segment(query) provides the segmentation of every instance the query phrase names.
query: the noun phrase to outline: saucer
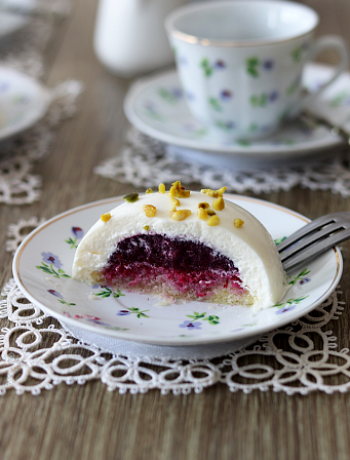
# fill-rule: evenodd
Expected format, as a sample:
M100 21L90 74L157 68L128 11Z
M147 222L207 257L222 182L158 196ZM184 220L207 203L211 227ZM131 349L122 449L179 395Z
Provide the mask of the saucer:
M27 129L34 125L37 121L43 117L49 107L50 99L49 91L42 85L33 78L15 70L7 67L0 67L0 142Z
M31 18L30 14L35 8L37 0L1 0L0 17L0 39L18 31L28 24Z
M187 107L176 70L170 70L141 79L135 82L128 91L124 103L124 110L127 117L132 124L143 133L168 144L203 152L215 152L237 156L267 158L273 159L282 155L286 158L293 158L307 154L313 155L319 152L342 144L342 139L331 134L327 128L321 126L310 128L300 121L296 121L286 124L275 134L266 139L257 141L237 141L230 143L219 143L210 128L205 128L192 116ZM350 73L344 73L322 93L318 100L307 108L335 123L350 128ZM308 64L304 73L304 86L311 92L317 89L330 78L333 72L333 67L316 64Z
M214 344L252 339L292 322L308 313L328 298L336 287L342 274L342 257L338 248L329 250L316 259L291 272L288 280L290 287L283 299L275 306L254 313L249 307L203 302L176 303L164 306L158 305L158 300L148 295L119 290L113 291L107 286L88 286L71 278L75 250L84 234L103 214L124 202L121 196L92 203L67 211L46 222L32 232L23 242L16 252L13 262L13 272L17 285L29 300L38 308L62 321L80 337L96 344L102 344L98 337L161 345L178 346ZM309 220L289 209L264 201L244 196L225 194L225 199L231 200L249 211L261 221L278 244L284 238L304 225Z

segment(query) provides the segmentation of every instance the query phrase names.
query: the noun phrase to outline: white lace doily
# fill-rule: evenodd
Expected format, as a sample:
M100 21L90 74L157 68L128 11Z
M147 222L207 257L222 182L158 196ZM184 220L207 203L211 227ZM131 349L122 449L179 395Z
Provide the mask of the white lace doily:
M34 162L40 160L48 153L54 129L60 121L73 115L76 111L76 100L83 88L81 82L70 80L59 84L54 88L50 90L51 102L48 112L44 118L31 129L1 144L0 169L0 203L19 205L31 203L39 199L41 191L41 177L30 174ZM37 0L35 10L31 14L27 25L9 38L5 37L1 42L0 53L0 65L6 65L37 78L42 77L44 72L44 50L53 32L56 19L69 13L69 4L66 0Z
M348 348L338 351L337 340L332 331L332 322L340 318L344 303L337 300L341 293L338 289L321 305L312 312L286 327L272 331L262 337L254 344L224 356L222 350L212 354L210 358L198 358L198 347L187 347L187 357L182 356L184 351L173 347L146 346L120 341L119 352L111 352L107 342L104 348L79 340L59 321L45 314L36 306L28 301L18 288L14 280L10 280L2 291L3 298L0 302L0 319L6 326L1 329L0 342L0 395L13 388L19 395L27 391L37 395L44 389L51 389L62 381L69 385L74 383L83 384L91 380L99 379L110 391L118 389L120 393L144 393L151 389L158 389L163 393L186 394L192 391L200 392L206 387L221 383L227 386L231 392L240 391L248 393L254 390L266 391L270 389L291 394L304 394L318 390L328 393L349 391L350 385L350 354ZM34 218L11 225L8 232L11 242L6 247L12 252L24 237L23 230L35 226L38 221ZM173 352L169 358L169 347Z
M163 183L171 183L177 180L187 183L198 182L204 186L214 189L220 188L224 183L228 187L228 191L240 193L251 191L257 194L282 190L287 191L298 185L313 190L328 190L346 197L350 196L350 168L342 162L344 155L340 152L338 156L332 155L330 159L309 162L281 164L273 166L270 161L267 168L262 167L254 169L227 167L206 166L197 162L185 162L170 154L171 150L166 145L139 132L136 128L131 128L127 135L127 142L118 155L105 161L94 169L95 173L105 177L132 184L136 187L151 187Z

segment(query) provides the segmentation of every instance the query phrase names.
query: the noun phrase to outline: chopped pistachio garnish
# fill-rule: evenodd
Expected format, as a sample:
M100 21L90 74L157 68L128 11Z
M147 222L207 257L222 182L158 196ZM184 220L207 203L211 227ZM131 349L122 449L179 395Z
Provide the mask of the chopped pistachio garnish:
M156 207L152 205L148 204L146 204L143 206L143 210L146 216L149 217L154 217L156 214Z
M198 208L197 213L197 217L202 220L206 220L208 217L207 211L203 208Z
M215 198L222 197L224 192L226 191L227 187L223 187L217 190L205 189L200 190L202 191L200 192L203 193L207 195Z
M145 225L144 227L143 225L143 229L147 231L151 228L150 227L149 225Z
M170 213L171 220L172 219L177 221L181 221L184 220L192 214L193 213L189 210L185 210L180 210Z
M216 215L215 211L211 210L212 209L207 209L206 211L208 215L208 216L212 216Z
M244 221L238 218L236 218L233 223L236 228L241 228L243 226L244 222Z
M153 193L153 190L150 188L148 188L145 193L148 194Z
M101 220L104 222L108 222L111 218L112 217L110 213L109 212L102 215L101 216Z
M163 193L161 194L165 193L165 186L162 182L160 185L159 183L158 189L159 193Z
M135 192L129 194L124 196L123 199L124 199L128 202L132 203L138 200L139 196L139 194Z
M184 187L182 186L180 181L177 181L173 183L169 191L169 196L180 198L188 198L190 195L190 190L186 191Z
M212 204L212 205L215 210L220 211L224 209L225 207L225 203L223 198L221 197L219 197L215 199L214 200Z
M205 209L209 208L209 204L206 202L201 202L198 204L198 208L202 208Z
M220 220L218 216L216 215L211 216L207 221L207 224L210 226L216 226L220 224Z

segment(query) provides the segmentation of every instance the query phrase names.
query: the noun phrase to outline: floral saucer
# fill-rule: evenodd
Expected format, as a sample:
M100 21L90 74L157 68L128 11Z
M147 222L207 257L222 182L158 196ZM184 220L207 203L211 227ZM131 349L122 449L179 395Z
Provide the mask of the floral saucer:
M195 345L234 341L256 336L289 323L309 312L327 298L336 287L342 273L342 257L338 249L330 250L314 261L291 273L289 279L290 288L285 296L277 305L254 314L249 307L200 302L180 303L164 306L159 305L156 298L118 289L113 290L106 286L88 286L71 279L71 271L75 250L84 234L99 217L124 201L118 197L84 205L61 214L48 221L33 231L23 242L16 252L13 263L13 273L18 286L30 301L47 313L67 324L96 334L138 342L163 345ZM285 237L305 224L309 220L288 209L263 201L247 197L227 194L227 198L245 208L261 220L278 244Z
M10 68L4 67L0 67L0 142L29 128L44 116L48 108L50 101L50 97L49 92L46 88L31 77Z
M295 121L284 125L277 133L263 140L255 141L233 141L229 143L219 143L210 128L206 128L196 121L188 110L178 77L175 69L138 80L131 87L126 96L124 103L124 110L127 117L132 124L142 132L165 143L205 152L225 153L237 156L271 158L282 155L289 158L312 154L341 144L342 140L324 127L320 126L312 128L299 121ZM350 129L350 73L344 73L331 85L323 92L318 101L308 108L337 124L346 126ZM313 64L309 64L306 68L304 74L304 84L308 90L313 91L321 86L323 82L328 80L333 71L331 67Z

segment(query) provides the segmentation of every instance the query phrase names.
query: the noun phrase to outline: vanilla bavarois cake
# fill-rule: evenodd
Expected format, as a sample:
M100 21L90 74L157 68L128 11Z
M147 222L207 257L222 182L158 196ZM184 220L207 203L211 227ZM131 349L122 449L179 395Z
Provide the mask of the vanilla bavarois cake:
M248 212L224 197L225 186L218 190L205 189L198 192L185 190L180 182L175 182L167 192L163 183L158 188L158 193L148 189L145 194L133 193L124 197L126 201L103 216L91 227L78 246L73 263L73 278L87 284L100 285L149 294L168 302L197 300L228 304L237 304L251 306L255 309L267 308L279 302L286 291L287 286L286 279L274 241L261 222Z

